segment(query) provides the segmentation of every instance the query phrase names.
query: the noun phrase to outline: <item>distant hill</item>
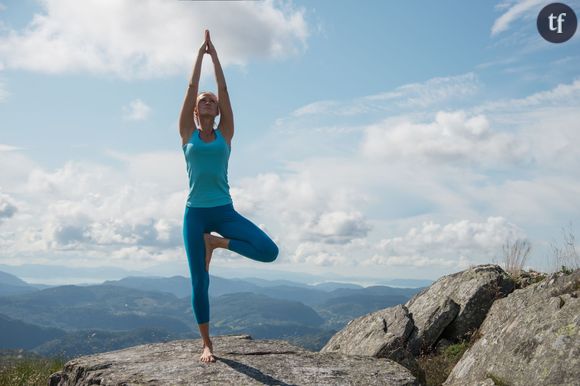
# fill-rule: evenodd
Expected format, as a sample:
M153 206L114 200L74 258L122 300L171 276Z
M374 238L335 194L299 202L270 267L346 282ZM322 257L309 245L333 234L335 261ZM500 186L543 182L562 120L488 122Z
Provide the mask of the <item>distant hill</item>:
M14 286L29 286L29 284L12 274L1 271L0 272L0 284L4 284Z
M317 289L320 289L326 291L332 291L340 288L355 289L361 289L365 287L355 284L346 283L330 282L326 282L324 283L320 283L313 286Z
M79 356L122 349L128 347L141 344L164 342L180 339L191 339L199 337L192 334L175 334L159 328L140 328L128 331L115 332L91 329L69 333L58 339L48 341L31 350L38 355L53 357L58 356L70 359Z
M120 280L107 281L102 284L119 286L144 290L152 290L171 293L180 298L185 298L192 295L192 287L190 279L182 276L174 276L169 278L159 277L127 277ZM262 287L240 279L227 279L210 275L210 294L213 296L220 296L224 294L231 293L251 291L262 291Z
M24 293L28 293L36 291L38 289L14 275L6 272L0 271L0 296L17 294Z
M34 324L59 328L67 330L98 328L116 331L132 329L142 327L159 327L179 333L192 331L186 317L188 308L192 306L185 300L178 299L171 294L152 291L142 291L123 287L99 285L93 286L79 286L67 285L41 290L31 294L22 294L0 298L0 312L13 318L26 321Z
M254 277L244 277L239 280L241 280L262 287L266 287L279 286L288 285L298 287L302 287L307 288L311 286L304 283L288 280L278 279L274 280L270 280Z
M434 281L433 280L419 279L390 279L392 280L383 281L382 284L389 286L393 286L405 288L412 288L427 287L431 285Z
M35 347L49 340L59 338L65 335L67 333L61 329L51 328L46 328L35 325L11 318L5 315L0 314L0 347L3 349L13 349L17 348L30 349Z
M239 293L223 295L215 299L215 305L210 310L212 318L219 321L220 325L225 324L238 327L245 327L249 325L253 326L258 324L267 323L300 324L310 326L318 326L324 323L324 320L311 308L300 302L279 300L263 295L247 292L245 293Z

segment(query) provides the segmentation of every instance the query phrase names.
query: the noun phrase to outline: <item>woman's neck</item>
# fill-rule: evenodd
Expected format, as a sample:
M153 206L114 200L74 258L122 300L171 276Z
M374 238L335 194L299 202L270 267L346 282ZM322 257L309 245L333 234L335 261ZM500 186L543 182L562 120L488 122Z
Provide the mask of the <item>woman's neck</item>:
M214 118L206 117L208 118L202 117L200 120L200 126L201 124L200 130L203 132L207 133L211 133L213 129L214 125Z

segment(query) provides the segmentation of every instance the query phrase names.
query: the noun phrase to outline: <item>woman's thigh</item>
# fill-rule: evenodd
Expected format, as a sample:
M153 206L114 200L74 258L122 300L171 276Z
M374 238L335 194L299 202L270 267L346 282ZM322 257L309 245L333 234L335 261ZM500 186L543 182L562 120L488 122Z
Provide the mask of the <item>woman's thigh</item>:
M230 249L249 257L262 261L273 261L276 257L278 253L278 248L268 235L251 221L237 212L231 207L220 219L214 226L215 231L224 237L230 240Z
M206 232L206 219L203 212L195 209L195 208L186 207L183 224L183 236L185 249L188 259L191 277L193 279L199 279L205 271L205 246L203 234Z

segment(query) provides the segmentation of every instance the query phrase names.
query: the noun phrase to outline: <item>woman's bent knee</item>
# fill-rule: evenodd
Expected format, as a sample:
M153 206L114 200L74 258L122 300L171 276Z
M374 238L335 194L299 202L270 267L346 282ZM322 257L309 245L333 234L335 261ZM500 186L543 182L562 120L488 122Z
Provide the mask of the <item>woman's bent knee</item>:
M267 262L271 262L275 261L279 253L279 250L276 244L272 242L268 247L265 252L265 261Z

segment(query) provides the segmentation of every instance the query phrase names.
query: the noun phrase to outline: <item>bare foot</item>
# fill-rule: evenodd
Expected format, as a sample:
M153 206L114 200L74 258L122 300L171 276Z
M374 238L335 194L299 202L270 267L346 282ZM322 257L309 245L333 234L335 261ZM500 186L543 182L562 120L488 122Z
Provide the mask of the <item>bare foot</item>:
M216 247L216 246L213 241L214 236L210 234L206 233L204 233L205 251L206 249L205 262L205 267L207 272L209 272L209 267L213 251Z
M213 346L211 342L209 346L204 345L203 348L203 352L201 356L200 355L200 360L203 362L215 362L216 360L212 352L213 348Z

